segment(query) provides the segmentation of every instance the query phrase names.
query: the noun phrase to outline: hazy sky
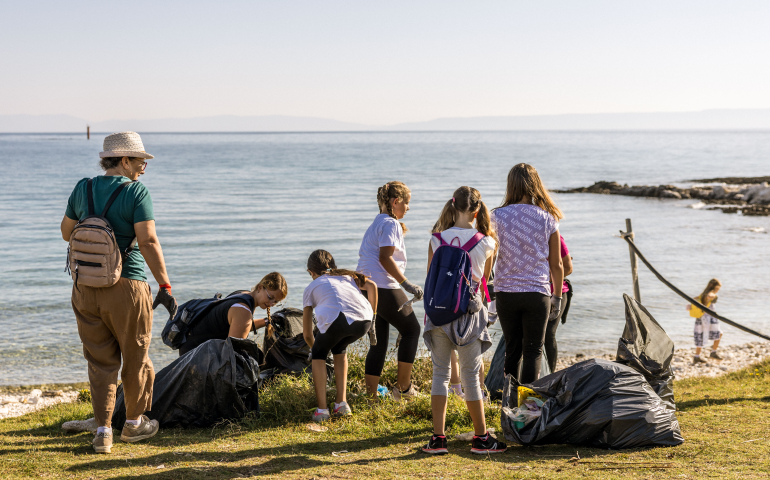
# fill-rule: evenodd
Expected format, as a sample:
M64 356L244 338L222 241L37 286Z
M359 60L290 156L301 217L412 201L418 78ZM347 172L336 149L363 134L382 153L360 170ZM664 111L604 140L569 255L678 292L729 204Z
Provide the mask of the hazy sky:
M70 114L94 121L116 118L186 117L225 114L315 116L373 124L426 120L438 117L646 111L681 111L714 108L770 108L770 3L766 1L498 1L269 1L135 1L109 2L5 0L0 7L0 114Z

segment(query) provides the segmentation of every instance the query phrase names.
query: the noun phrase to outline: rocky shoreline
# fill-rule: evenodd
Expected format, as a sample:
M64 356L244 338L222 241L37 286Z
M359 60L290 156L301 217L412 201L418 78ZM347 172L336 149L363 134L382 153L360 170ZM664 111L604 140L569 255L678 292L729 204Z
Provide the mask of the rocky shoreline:
M692 364L695 348L686 348L675 350L671 366L677 379L702 376L707 377L715 377L746 368L770 357L770 342L759 341L744 344L719 346L718 353L725 358L721 360L715 360L708 357L711 350L707 347L703 349L701 355L708 362L705 364ZM591 358L599 358L609 360L615 360L615 353L600 355L589 355L579 354L572 356L560 357L557 361L557 368L561 369Z
M739 213L750 216L770 216L770 177L726 177L720 178L695 180L687 181L693 185L687 189L673 185L646 186L648 185L636 186L622 185L617 182L600 181L590 186L563 190L555 190L554 193L591 193L669 199L696 199L707 205L713 205L705 209L713 210L718 209L725 213ZM720 183L717 185L702 185L709 183Z

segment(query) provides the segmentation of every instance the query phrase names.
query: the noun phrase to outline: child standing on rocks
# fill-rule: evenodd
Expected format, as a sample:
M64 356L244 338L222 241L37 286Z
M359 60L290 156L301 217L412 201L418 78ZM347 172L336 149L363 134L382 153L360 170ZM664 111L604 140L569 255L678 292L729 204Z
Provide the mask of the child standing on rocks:
M700 355L706 337L714 342L709 357L718 360L724 359L717 351L722 335L719 320L693 305L688 305L687 308L690 312L690 316L696 318L694 329L694 339L696 350L693 360L693 364L708 363ZM712 305L717 302L718 297L717 294L721 287L721 282L715 278L710 280L702 294L694 299L703 305L713 310Z

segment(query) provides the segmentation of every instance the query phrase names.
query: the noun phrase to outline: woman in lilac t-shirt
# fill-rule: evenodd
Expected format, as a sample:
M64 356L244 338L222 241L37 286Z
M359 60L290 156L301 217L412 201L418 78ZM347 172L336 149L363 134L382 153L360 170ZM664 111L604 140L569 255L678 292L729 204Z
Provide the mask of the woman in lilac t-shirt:
M493 211L492 220L499 237L499 251L495 271L495 285L497 310L506 343L505 373L514 375L520 383L530 383L538 378L539 374L547 322L551 318L556 319L560 316L562 291L558 288L551 296L550 281L557 285L562 285L564 275L560 251L560 238L557 221L564 217L543 185L535 168L530 165L522 163L514 166L509 173L505 199L502 205Z

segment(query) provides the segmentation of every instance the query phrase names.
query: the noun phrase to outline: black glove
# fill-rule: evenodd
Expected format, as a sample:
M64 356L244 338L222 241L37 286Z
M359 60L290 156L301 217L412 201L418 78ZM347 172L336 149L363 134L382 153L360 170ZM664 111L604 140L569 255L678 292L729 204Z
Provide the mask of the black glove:
M561 314L562 304L562 297L551 296L551 309L550 314L547 321L552 321L558 319Z
M171 295L170 291L164 287L159 289L158 294L157 294L152 306L153 310L157 308L158 305L162 305L166 308L170 315L170 318L173 318L176 314L178 309L178 305L176 299Z
M420 286L412 283L406 279L400 283L404 290L415 296L415 300L422 300L424 293Z
M375 313L372 320L368 333L369 340L370 342L370 346L376 346L377 344L376 329L375 325L376 323L376 313Z

